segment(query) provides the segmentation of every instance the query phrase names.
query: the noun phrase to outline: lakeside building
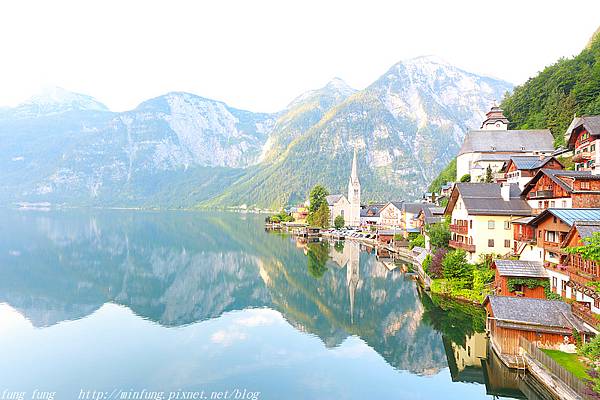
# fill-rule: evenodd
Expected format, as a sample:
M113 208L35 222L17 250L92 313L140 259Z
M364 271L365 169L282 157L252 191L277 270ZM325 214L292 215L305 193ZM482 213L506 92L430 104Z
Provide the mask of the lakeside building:
M480 181L484 176L488 165L495 174L500 171L505 162L509 160L511 156L524 155L537 156L541 155L550 156L554 152L553 137L549 129L537 130L508 130L508 121L499 107L494 107L486 114L487 118L483 123L480 130L472 130L467 133L457 156L457 182L463 175L470 174L472 182Z
M368 205L361 206L360 216L361 220L360 226L375 226L379 225L380 221L380 215L381 211L386 204L371 204Z
M441 186L440 193L440 197L446 197L446 198L450 197L450 195L454 185L454 182L446 182L445 184Z
M579 171L590 171L595 174L600 172L600 152L597 151L600 135L600 116L583 116L581 117L575 117L568 128L566 134L568 148L574 152L573 161L575 164L575 169Z
M386 228L399 230L401 226L402 210L403 205L404 201L391 201L386 204L380 211L380 217L379 224L382 228Z
M431 246L430 239L427 233L427 226L430 225L443 222L444 216L444 207L432 206L430 207L423 207L417 216L417 226L420 232L425 238L425 248L427 251L431 251Z
M495 271L495 277L493 285L493 291L495 295L508 296L514 296L543 299L547 297L543 286L530 287L521 283L510 285L510 279L519 279L536 280L541 282L548 280L548 275L541 262L537 261L511 260L503 260L499 259L492 262L492 267Z
M548 169L541 169L525 186L521 195L525 198L532 209L534 214L539 214L544 210L550 208L583 208L600 207L600 175L594 175L589 171L575 171Z
M486 326L489 333L492 346L498 354L514 356L519 354L520 349L519 338L522 337L542 348L564 350L566 346L573 350L575 341L573 335L574 331L578 332L584 340L593 335L593 331L574 315L569 304L561 301L519 297L499 296L487 296L483 304L487 313L487 319Z
M563 170L564 166L553 156L545 156L511 156L509 160L504 165L501 170L503 177L503 181L510 183L517 183L522 191L526 184L543 168L548 169Z
M429 203L414 203L406 202L402 204L401 212L400 227L406 239L410 233L420 233L420 229L417 217L421 210L427 207L434 206Z
M357 151L354 149L351 171L348 186L348 198L341 194L336 194L327 196L327 201L330 213L330 224L333 225L335 218L341 215L344 219L346 226L351 226L356 227L361 225L361 207L360 203L361 195L361 187L358 175Z
M519 218L531 215L531 209L525 200L520 198L520 191L517 184L479 183L457 183L453 190L444 214L451 217L450 229L451 233L450 247L467 251L469 262L477 262L480 256L486 254L506 254L511 253L513 236L512 221Z

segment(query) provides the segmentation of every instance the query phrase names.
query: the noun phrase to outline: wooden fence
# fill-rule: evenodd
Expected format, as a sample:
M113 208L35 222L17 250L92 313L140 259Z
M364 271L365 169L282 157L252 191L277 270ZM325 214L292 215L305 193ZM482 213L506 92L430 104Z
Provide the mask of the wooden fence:
M589 391L590 390L585 382L577 377L560 365L552 358L545 353L534 344L521 336L519 339L519 344L521 348L528 353L528 355L537 361L556 376L580 396L586 400L594 400L599 398Z

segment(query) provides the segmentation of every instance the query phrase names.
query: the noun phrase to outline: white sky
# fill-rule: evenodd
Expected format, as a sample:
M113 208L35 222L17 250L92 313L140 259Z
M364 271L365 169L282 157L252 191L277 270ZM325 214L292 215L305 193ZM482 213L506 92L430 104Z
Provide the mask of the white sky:
M501 1L414 0L410 1L288 0L258 1L242 0L178 1L76 0L29 1L20 0L0 2L0 105L15 105L46 86L55 86L92 95L115 110L131 109L145 99L178 90L224 101L230 105L254 111L277 111L302 92L322 86L331 78L339 76L356 88L364 88L399 60L427 54L435 54L469 71L502 78L518 84L561 57L577 54L600 24L600 0L539 1L535 0Z

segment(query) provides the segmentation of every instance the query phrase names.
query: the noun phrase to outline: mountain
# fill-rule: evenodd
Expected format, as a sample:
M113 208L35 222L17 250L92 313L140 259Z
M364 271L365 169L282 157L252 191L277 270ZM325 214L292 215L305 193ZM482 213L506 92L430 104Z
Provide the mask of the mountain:
M565 144L564 133L575 115L591 115L600 113L600 38L597 31L592 37L588 45L582 50L580 54L570 59L562 58L520 86L516 87L512 95L506 97L501 105L511 123L513 129L536 129L549 128L553 133L557 147Z
M280 112L268 114L235 109L221 102L178 91L145 101L131 111L114 112L92 97L59 89L52 89L14 108L0 109L0 203L37 202L83 206L153 207L170 208L204 206L219 207L244 205L275 208L305 199L308 188L317 183L325 184L332 192L344 191L354 147L359 149L359 167L365 200L418 197L433 177L456 153L466 130L478 126L489 106L511 88L510 83L469 73L430 56L399 62L366 89L356 90L337 77L321 88L301 94Z
M512 88L509 83L468 73L435 57L421 57L396 64L367 89L349 94L346 99L332 107L301 136L296 136L285 149L265 160L219 196L205 203L209 206L242 204L275 207L304 200L310 187L317 183L325 184L333 192L345 192L353 148L359 148L359 169L365 200L388 200L394 198L415 198L421 194L430 180L454 157L467 130L478 126L489 106Z
M273 123L271 115L250 112L231 108L220 102L185 93L170 93L142 103L135 110L119 113L112 112L91 97L63 91L55 91L48 95L36 97L14 109L5 110L0 116L0 202L11 203L19 201L64 203L77 205L187 207L218 193L224 184L239 178L244 168L257 163Z

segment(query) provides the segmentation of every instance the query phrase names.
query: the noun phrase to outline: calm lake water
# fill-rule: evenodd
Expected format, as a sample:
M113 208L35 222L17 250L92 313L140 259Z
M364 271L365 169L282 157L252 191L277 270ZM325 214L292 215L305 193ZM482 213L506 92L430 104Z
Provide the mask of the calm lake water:
M400 269L390 271L371 253L352 242L334 245L298 243L290 237L263 231L263 216L216 213L101 211L3 211L0 219L0 400L23 394L23 398L84 399L191 398L274 399L478 399L499 395L522 398L523 382L501 368L493 358L485 360L484 314L480 309L428 296Z

